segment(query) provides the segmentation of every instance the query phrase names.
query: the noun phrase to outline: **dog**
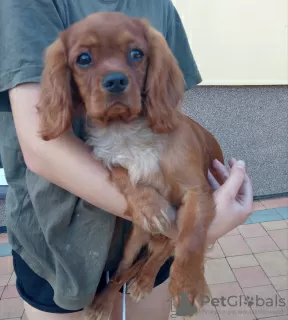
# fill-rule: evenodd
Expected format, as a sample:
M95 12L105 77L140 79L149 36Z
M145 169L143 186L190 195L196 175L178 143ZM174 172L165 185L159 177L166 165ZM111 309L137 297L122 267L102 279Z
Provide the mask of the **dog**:
M131 18L121 13L109 13L95 13L76 23L61 33L56 41L46 51L45 65L42 77L40 99L37 107L39 115L41 139L48 140L57 138L71 126L73 114L80 111L86 115L88 142L93 151L93 155L109 170L111 182L115 184L126 198L128 206L125 214L131 218L133 227L126 244L124 254L117 273L102 293L96 297L86 313L89 320L109 319L113 306L113 302L119 290L126 281L130 281L129 292L134 300L139 301L151 292L157 272L169 257L174 256L174 261L171 268L169 290L175 305L179 306L181 293L186 293L191 303L199 307L201 300L208 290L204 276L204 258L207 245L207 231L215 215L215 211L211 188L207 178L209 169L221 184L221 179L211 166L214 158L224 163L220 146L212 134L181 112L181 104L183 100L185 88L184 78L176 59L169 48L164 37L144 19ZM177 224L179 232L177 239L172 240L162 234L169 228L171 219L170 212L171 206L177 208ZM148 245L148 253L135 263L135 258L142 247Z

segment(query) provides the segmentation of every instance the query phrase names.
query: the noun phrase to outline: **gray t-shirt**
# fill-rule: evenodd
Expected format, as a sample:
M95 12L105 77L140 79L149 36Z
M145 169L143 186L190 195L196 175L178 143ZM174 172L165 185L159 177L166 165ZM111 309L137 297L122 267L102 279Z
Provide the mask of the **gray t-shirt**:
M51 1L41 0L0 0L0 111L0 152L7 180L9 185L6 204L7 225L10 243L15 251L19 253L32 269L51 284L54 290L54 302L64 309L75 310L85 307L92 299L104 270L110 270L116 267L121 257L125 235L129 228L129 224L91 205L33 173L26 167L16 134L8 96L8 90L22 83L39 82L43 68L42 54L44 49L55 40L60 32L75 22L94 12L101 11L120 11L134 17L146 17L166 38L183 71L188 89L199 83L201 79L190 49L185 32L178 14L170 0L55 0ZM76 119L74 129L75 134L79 137L83 137L82 122Z

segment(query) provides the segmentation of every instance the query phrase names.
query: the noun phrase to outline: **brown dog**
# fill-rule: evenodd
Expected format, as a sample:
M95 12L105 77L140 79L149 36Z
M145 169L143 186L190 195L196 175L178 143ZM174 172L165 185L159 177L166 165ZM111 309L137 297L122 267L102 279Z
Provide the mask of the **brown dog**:
M96 13L73 25L61 34L58 38L47 50L45 67L42 80L42 90L39 105L40 126L41 135L44 140L54 139L70 127L73 113L77 108L75 101L80 101L88 120L87 131L94 155L110 170L112 180L127 199L128 207L126 214L131 216L134 226L126 245L124 256L116 276L102 294L94 300L89 313L89 319L104 319L109 318L113 305L113 300L123 283L134 278L130 283L130 294L137 301L151 292L157 272L165 261L173 254L175 259L171 269L170 294L178 306L181 292L186 293L192 303L197 303L205 292L204 265L207 231L214 216L214 206L211 189L207 180L208 168L215 174L211 165L213 158L223 162L222 152L215 138L201 126L184 115L180 109L185 87L183 75L163 36L151 27L145 20L130 18L120 13ZM174 241L158 234L169 227L170 215L169 210L170 204L178 208L177 217L179 237ZM149 253L133 266L134 259L142 247L148 243Z

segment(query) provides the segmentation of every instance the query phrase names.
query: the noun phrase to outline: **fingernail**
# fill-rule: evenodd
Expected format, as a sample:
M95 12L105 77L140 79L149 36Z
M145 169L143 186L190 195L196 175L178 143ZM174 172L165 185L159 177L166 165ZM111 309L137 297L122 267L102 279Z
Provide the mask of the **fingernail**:
M240 168L245 168L245 162L241 160L239 160L238 162L237 160L236 166Z

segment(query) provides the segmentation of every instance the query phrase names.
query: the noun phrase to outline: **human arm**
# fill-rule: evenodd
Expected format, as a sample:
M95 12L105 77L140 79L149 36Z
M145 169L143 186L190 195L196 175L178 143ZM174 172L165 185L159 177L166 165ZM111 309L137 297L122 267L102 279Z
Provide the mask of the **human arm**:
M17 86L9 91L10 100L17 134L26 164L30 170L43 177L55 184L67 190L94 205L118 216L123 217L126 205L125 199L109 181L108 173L91 155L90 149L79 139L72 132L68 132L59 138L48 142L42 140L38 134L38 121L37 112L35 106L39 100L40 85L35 83L28 83Z

